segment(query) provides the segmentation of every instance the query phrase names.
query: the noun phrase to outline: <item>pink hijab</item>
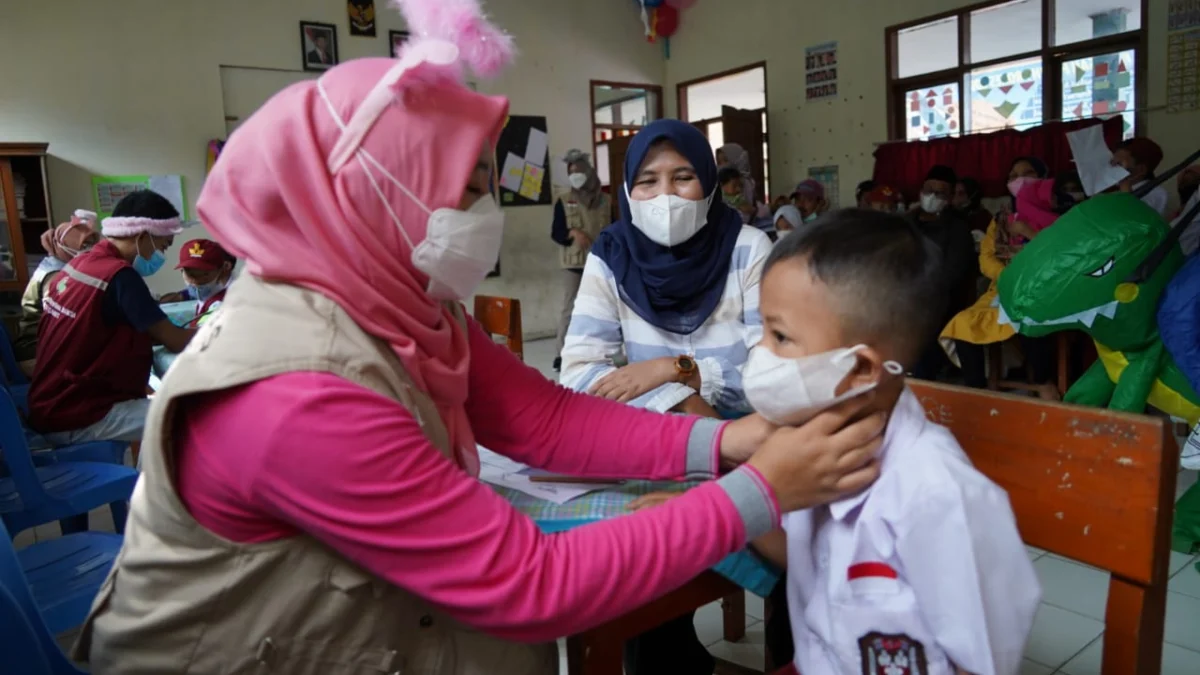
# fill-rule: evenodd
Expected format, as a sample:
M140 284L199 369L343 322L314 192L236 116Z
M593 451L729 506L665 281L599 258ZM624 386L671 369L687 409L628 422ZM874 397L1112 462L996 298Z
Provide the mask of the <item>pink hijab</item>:
M1040 232L1055 222L1060 215L1054 211L1055 204L1054 187L1056 182L1052 179L1029 180L1020 190L1016 198L1016 218L1025 223L1036 232Z
M428 212L368 162L347 161L331 176L327 162L342 132L313 81L297 83L273 97L232 135L206 181L198 202L199 215L218 241L234 256L245 259L248 272L263 279L305 287L331 297L368 333L389 343L418 387L433 398L449 431L459 464L472 475L478 472L478 455L464 405L468 395L469 358L468 339L449 308L427 295L428 277L413 267L411 251L365 172L367 165L414 246L425 238ZM425 63L404 73L392 88L395 95L359 145L431 210L457 207L485 143L494 144L507 118L508 99L477 94L461 84L462 64L438 66ZM345 124L373 88L398 63L390 58L352 60L325 73L319 82ZM449 0L449 5L473 5Z

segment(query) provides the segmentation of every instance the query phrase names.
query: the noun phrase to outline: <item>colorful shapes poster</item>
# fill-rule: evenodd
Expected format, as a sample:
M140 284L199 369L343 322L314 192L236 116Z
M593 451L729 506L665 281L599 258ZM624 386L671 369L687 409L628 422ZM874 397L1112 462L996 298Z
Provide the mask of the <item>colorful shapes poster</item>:
M824 98L832 98L838 96L838 52L837 41L806 48L805 80L806 86L806 100L812 100Z
M498 181L501 206L519 206L548 205L552 203L547 170L549 163L547 121L545 117L512 115L508 118L499 140L496 153L501 169Z

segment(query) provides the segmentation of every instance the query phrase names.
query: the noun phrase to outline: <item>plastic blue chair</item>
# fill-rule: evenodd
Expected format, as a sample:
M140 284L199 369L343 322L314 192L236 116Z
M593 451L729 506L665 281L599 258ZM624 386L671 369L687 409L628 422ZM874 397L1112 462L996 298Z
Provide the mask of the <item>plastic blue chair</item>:
M10 532L15 534L32 527L77 516L84 516L93 509L106 505L110 506L116 531L123 533L130 498L138 477L135 469L116 464L97 462L68 462L38 467L33 461L15 405L6 390L0 393L0 448L12 476L0 479L0 517Z
M82 675L83 671L74 667L60 650L41 610L43 598L37 597L37 588L32 589L26 579L25 562L21 557L32 549L58 544L57 541L34 545L19 552L15 551L5 530L0 524L0 578L0 652L3 656L5 671L27 675ZM93 586L84 586L70 577L71 569L59 570L62 580L72 587L82 609L71 608L76 612L73 622L62 630L73 628L83 621L92 601L112 562L111 557ZM36 551L34 556L54 557L53 553L42 553L50 549ZM52 608L51 613L65 616L65 612ZM63 538L93 537L94 533ZM50 600L59 600L58 605L63 608L61 595ZM116 538L118 548L121 539L116 535L105 535ZM91 574L89 582L98 575Z
M10 336L5 326L0 322L0 370L0 374L3 378L3 385L9 390L20 410L27 410L28 393L30 384L29 380L21 370L16 360Z

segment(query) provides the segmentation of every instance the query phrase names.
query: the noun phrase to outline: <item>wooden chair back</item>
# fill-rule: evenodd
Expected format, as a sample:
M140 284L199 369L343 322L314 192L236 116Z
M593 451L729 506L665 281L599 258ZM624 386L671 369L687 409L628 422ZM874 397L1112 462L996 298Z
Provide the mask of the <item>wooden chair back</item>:
M1102 675L1148 675L1159 672L1161 664L1173 503L1178 462L1178 449L1164 420L1096 408L1084 408L1030 398L911 380L910 384L932 421L949 427L977 468L1007 491L1025 543L1106 570L1111 574L1106 611Z
M523 361L523 336L520 301L516 299L477 295L474 301L474 317L488 334L504 337L509 349Z

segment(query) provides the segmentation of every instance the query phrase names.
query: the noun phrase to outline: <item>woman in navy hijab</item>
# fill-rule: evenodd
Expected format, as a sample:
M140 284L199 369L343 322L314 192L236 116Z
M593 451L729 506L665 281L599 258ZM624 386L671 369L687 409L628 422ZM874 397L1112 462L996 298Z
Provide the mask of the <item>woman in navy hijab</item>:
M662 412L671 411L718 417L751 411L742 388L741 372L750 348L760 340L759 280L772 243L764 233L743 223L739 213L725 205L718 192L717 169L708 140L692 125L676 120L660 120L647 125L633 138L626 156L624 186L617 186L621 218L599 235L588 256L564 345L561 382L572 389ZM695 634L690 614L627 643L625 670L630 675L668 672L683 675L711 675L714 663Z

